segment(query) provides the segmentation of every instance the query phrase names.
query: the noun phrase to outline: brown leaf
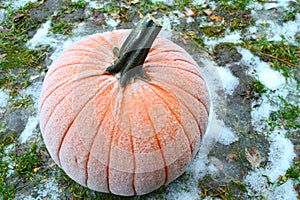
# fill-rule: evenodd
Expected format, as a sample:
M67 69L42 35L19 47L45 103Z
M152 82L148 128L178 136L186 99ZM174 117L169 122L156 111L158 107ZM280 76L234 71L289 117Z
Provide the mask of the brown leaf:
M261 157L259 151L254 147L252 147L252 156L246 147L245 149L246 159L248 160L251 165L252 169L255 170L260 166L261 161Z
M205 9L203 12L207 15L209 16L212 15L213 11L212 9Z
M214 15L210 15L210 19L216 21L216 22L220 22L223 21L223 17L221 16Z
M196 12L195 8L189 8L185 10L184 13L187 17L195 17L196 16Z
M1 59L7 56L7 54L0 54L0 59Z
M128 6L134 5L140 2L138 1L140 0L133 0L127 3Z
M116 19L120 19L122 17L118 14L116 13L112 13L111 12L110 17L115 20Z
M21 20L23 17L24 19L25 14L19 14L15 16L13 20L13 22L17 22Z

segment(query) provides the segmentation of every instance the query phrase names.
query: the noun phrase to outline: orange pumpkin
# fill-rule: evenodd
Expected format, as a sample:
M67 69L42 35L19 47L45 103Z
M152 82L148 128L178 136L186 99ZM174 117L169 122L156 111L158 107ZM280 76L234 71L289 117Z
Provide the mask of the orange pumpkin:
M46 146L53 160L75 181L93 190L112 193L127 196L145 194L171 182L183 173L197 151L202 137L206 130L209 111L209 96L205 82L197 64L185 50L172 42L161 37L157 37L142 67L148 79L136 78L127 83L125 88L121 86L118 74L106 74L106 68L111 66L116 58L114 54L114 47L120 48L131 30L117 30L92 36L75 43L63 52L59 58L52 64L45 78L40 99L40 126Z

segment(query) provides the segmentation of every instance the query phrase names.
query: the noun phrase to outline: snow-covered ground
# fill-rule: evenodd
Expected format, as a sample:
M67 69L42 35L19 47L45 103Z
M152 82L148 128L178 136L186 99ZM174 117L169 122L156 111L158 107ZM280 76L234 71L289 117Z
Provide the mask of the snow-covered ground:
M250 195L261 195L267 199L277 199L296 200L298 195L291 180L278 187L267 185L268 181L276 182L280 176L284 175L286 171L292 164L295 154L293 144L285 137L286 131L275 129L268 135L270 146L267 166L263 168L259 168L248 173L244 180ZM208 174L218 173L218 170L222 170L222 163L213 157L208 157L208 153L216 142L225 145L230 145L239 140L238 136L230 128L226 126L213 110L211 111L216 115L210 118L210 126L203 141L203 146L187 170L190 175L189 181L183 183L176 181L167 188L167 192L163 195L165 199L200 199L199 192L197 189L199 179ZM242 56L242 60L237 63L249 66L247 74L257 79L266 87L276 92L264 94L262 96L261 105L252 109L251 114L253 120L252 123L256 129L260 134L264 134L262 126L266 126L262 121L266 120L271 112L279 109L278 105L273 105L273 100L279 97L285 98L288 93L298 93L296 84L292 79L287 80L279 72L272 69L268 63L262 61L248 50L239 47L238 51ZM278 24L271 20L257 20L255 26L248 28L246 34L236 31L231 33L227 32L223 38L212 38L204 37L205 46L212 48L216 45L225 42L229 42L236 43L241 42L242 38L255 38L262 34L266 35L268 41L278 41L284 36L292 43L296 43L295 39L300 30L300 14L296 14L296 21L290 21L282 24ZM30 41L28 41L27 46L32 49L36 49L40 47L49 45L55 50L50 59L55 60L61 52L74 42L79 40L85 36L84 29L78 28L74 30L74 36L67 38L61 35L55 35L49 32L51 25L51 19L43 24ZM227 95L231 95L236 87L239 83L239 79L233 76L231 72L227 66L222 67L218 67L206 57L206 61L210 67L207 66L206 73L212 72L218 72L213 79L207 78L207 85L216 85L216 81ZM45 185L35 188L38 194L38 197L42 199L49 196L53 199L58 199L61 192L57 183L54 179L48 179ZM171 31L173 26L176 26L185 15L178 11L174 11L165 15L158 19L163 25L165 30ZM19 140L23 143L29 140L35 132L38 122L38 116L36 111L29 119L25 129L20 136ZM263 5L256 3L249 4L252 10L252 15L258 17L257 11L288 6L288 1L281 0L276 3L270 3ZM24 93L32 95L36 105L39 98L41 86L41 82L29 86ZM216 89L221 89L212 86L210 89L213 104L212 109L216 109L218 101L224 97L217 95ZM8 96L5 91L0 91L0 107L5 107ZM30 0L19 0L12 3L14 9L24 6ZM106 24L111 27L116 28L120 21L111 19L107 16ZM91 7L101 7L104 5L90 0ZM262 29L257 28L263 23L269 23L268 28ZM4 9L0 9L0 23L5 15ZM194 1L194 5L201 5L207 3L207 1ZM173 5L175 1L159 1L169 5ZM18 198L35 199L32 197L24 197L18 196ZM267 175L269 180L264 176Z

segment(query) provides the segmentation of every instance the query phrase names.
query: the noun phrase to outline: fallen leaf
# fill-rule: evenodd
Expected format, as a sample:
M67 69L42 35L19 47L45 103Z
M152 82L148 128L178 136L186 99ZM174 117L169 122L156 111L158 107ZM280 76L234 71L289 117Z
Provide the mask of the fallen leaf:
M115 20L116 19L120 19L122 17L120 15L115 13L112 13L110 14L111 18Z
M261 157L259 151L254 147L252 147L252 156L246 147L245 149L246 159L248 160L251 165L252 169L255 170L260 166L261 161Z
M7 56L7 54L0 54L0 59L1 59Z
M33 169L34 173L37 173L40 168L38 167Z
M214 15L210 15L210 19L216 21L216 22L220 22L223 21L223 17L221 16Z
M196 12L195 14L196 10L193 8L190 8L186 9L183 13L188 17L195 17L196 16Z
M56 164L55 163L51 163L51 164L47 166L47 168L51 168L55 166Z
M16 15L13 19L13 22L17 22L21 20L25 15L26 14L20 14Z
M212 9L205 9L203 12L207 15L209 16L212 15L213 11Z
M134 5L140 2L138 1L140 0L133 0L127 3L128 6Z

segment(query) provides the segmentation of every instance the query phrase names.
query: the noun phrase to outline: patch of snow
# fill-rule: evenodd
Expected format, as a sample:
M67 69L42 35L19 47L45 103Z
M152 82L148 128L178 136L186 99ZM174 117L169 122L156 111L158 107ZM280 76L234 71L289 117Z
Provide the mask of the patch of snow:
M164 27L161 29L170 31L172 30L172 26L177 25L181 24L180 23L180 20L178 20L184 16L181 12L178 11L174 12L176 11L168 13L168 16L164 15L163 17L156 19L160 22L159 23Z
M73 30L76 36L70 37L64 36L66 35L48 33L51 27L51 20L49 20L43 24L37 31L33 38L29 41L27 43L28 48L33 49L35 49L41 46L50 46L53 50L54 48L54 52L50 57L51 60L55 60L62 52L65 49L75 42L85 37L85 35L82 35L80 31L85 32L85 29L81 28L84 25L80 24L79 28Z
M0 8L0 23L2 23L2 22L5 18L5 16L7 12L7 10L3 9Z
M33 38L29 41L28 41L26 45L31 49L36 49L37 47L45 44L45 41L47 44L51 44L53 42L50 37L47 36L49 31L51 27L51 20L49 20L47 21L41 25L41 26L37 31Z
M30 116L28 119L28 121L25 128L19 137L19 139L20 143L24 143L30 139L34 134L37 127L39 123L39 119L38 115L33 115L35 116Z
M273 3L265 3L263 6L265 10L274 9L274 8L278 8L279 4L278 6L278 3L271 2Z
M0 107L6 107L8 103L8 100L9 96L5 91L1 90L0 91Z
M8 163L8 169L6 173L6 178L7 178L14 174L14 167L16 167L16 162L15 164L14 159L12 159L9 155L16 147L17 146L13 143L4 147L4 157L2 158L2 162L5 163L5 162Z
M267 95L263 93L262 97L263 100L259 100L261 101L259 102L255 102L255 100L252 104L251 118L252 120L251 122L253 126L254 127L256 128L254 129L260 132L263 131L264 125L265 125L265 121L269 118L270 113L277 110L277 106L271 105L271 104L267 99ZM255 107L258 103L260 106ZM267 101L263 101L265 98L266 100Z
M182 181L180 182L176 180L170 184L167 188L167 192L162 195L164 200L165 199L170 200L176 199L183 200L196 199L200 199L199 193L198 186L199 179L203 178L207 173L207 169L208 161L207 157L199 157L199 154L197 154L190 164L186 171L188 177L188 181Z
M32 3L34 3L38 1L36 0L14 0L16 1L11 1L12 3L11 5L13 9L17 9L23 7L27 4L31 2Z
M229 68L223 67L217 67L217 70L222 81L224 87L227 94L232 95L236 87L239 83L239 79L234 76L233 75L230 70Z
M269 200L270 199L287 200L298 200L297 195L298 197L298 195L295 189L293 184L294 184L292 180L288 180L287 182L280 186L275 188L274 192L270 194Z
M94 0L96 1L86 1L90 3L89 4L87 7L93 8L96 9L101 9L102 8L110 2L108 1L102 2L98 1Z
M41 183L36 187L31 190L31 195L27 196L26 196L23 194L17 194L15 200L32 200L51 199L60 199L63 197L61 196L63 192L61 188L59 188L59 186L58 181L53 178L50 178Z
M191 23L195 21L194 18L190 17L187 17L186 20L187 23Z
M192 3L195 5L201 5L206 4L206 0L194 0Z
M38 107L38 103L42 88L42 82L40 81L36 82L35 82L31 84L31 85L27 87L23 93L25 94L23 95L29 96L33 99L34 103L34 106L37 111Z
M248 66L249 66L248 74L255 76L256 76L259 81L268 88L272 90L274 90L281 89L286 83L285 77L282 76L279 72L272 69L271 68L269 64L260 60L259 57L253 55L249 50L238 47L238 52L243 55L241 62L241 64Z
M277 0L277 3L279 7L284 7L282 8L288 9L288 5L289 6L291 2L298 2L295 0L287 0L289 1L285 0Z
M238 141L238 136L229 128L225 126L224 126L221 132L218 142L224 145L229 145L233 143L234 142Z
M214 157L210 157L209 160L209 162L207 168L208 174L209 174L213 177L217 177L222 173L223 169L223 164L218 158Z
M298 32L299 34L300 28L300 13L296 14L295 19L294 21L289 21L282 24L280 24L276 23L271 20L262 19L260 15L253 14L253 17L257 18L255 27L258 29L254 34L249 31L248 30L249 34L248 34L251 38L256 39L258 36L265 35L268 41L280 41L284 38L291 43L297 44L296 43L296 36ZM263 25L268 24L267 28ZM255 29L251 27L247 30L253 29Z
M113 19L106 14L104 14L105 16L105 21L108 26L113 28L115 30L121 21L120 19Z
M152 3L162 2L163 3L166 5L171 6L173 6L175 2L173 1L175 0L151 0Z
M205 45L206 45L212 48L216 45L222 43L227 43L225 42L231 43L235 43L233 44L237 43L242 42L241 37L241 35L239 31L235 31L230 33L229 33L224 36L226 37L218 38L214 38L204 37L204 41Z
M245 179L245 183L248 184L248 190L251 195L261 195L267 199L282 199L279 197L283 194L279 194L278 191L282 191L286 195L290 195L285 197L285 199L297 199L297 195L294 188L292 184L285 185L284 187L280 187L276 188L276 183L279 177L285 175L286 171L291 165L296 155L294 151L294 147L290 140L285 137L284 131L276 130L270 134L270 145L269 162L265 168L260 168L256 171L253 171L248 174ZM275 184L268 184L269 181ZM272 196L274 198L269 198Z

